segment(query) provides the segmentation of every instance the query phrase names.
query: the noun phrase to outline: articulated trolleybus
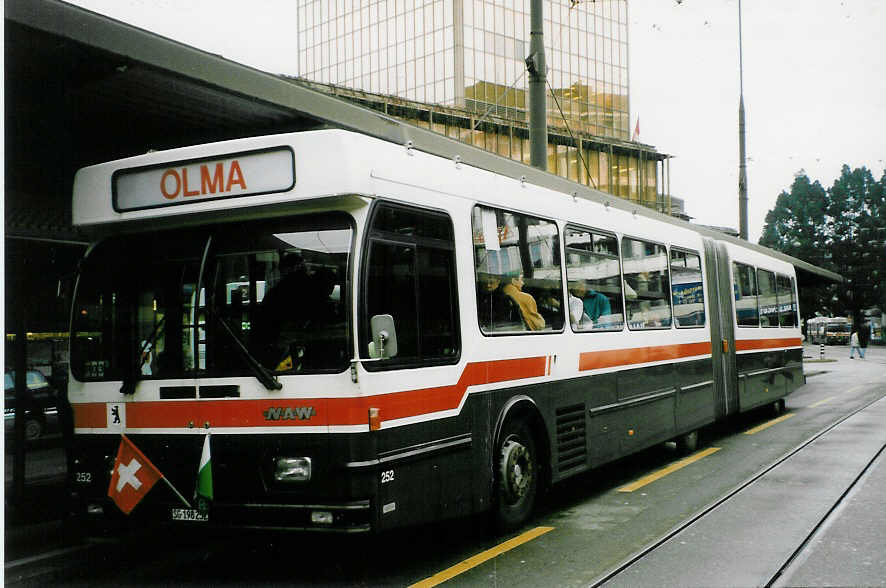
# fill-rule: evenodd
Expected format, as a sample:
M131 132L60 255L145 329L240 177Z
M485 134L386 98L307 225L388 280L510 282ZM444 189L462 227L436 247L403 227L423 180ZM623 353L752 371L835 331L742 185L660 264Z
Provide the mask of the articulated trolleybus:
M614 459L672 439L692 450L699 428L753 407L783 405L783 397L804 383L794 266L783 256L649 212L633 211L599 192L564 194L565 180L526 182L527 168L514 162L515 178L355 132L320 130L234 140L147 154L82 169L75 178L74 223L97 234L80 267L72 311L69 397L75 420L74 502L87 519L153 519L200 525L351 532L372 531L489 511L501 529L514 529L527 521L543 488ZM150 472L165 477L125 517L110 498L122 488L146 488ZM211 491L193 504L199 464L211 463ZM117 455L124 440L138 450L127 461Z

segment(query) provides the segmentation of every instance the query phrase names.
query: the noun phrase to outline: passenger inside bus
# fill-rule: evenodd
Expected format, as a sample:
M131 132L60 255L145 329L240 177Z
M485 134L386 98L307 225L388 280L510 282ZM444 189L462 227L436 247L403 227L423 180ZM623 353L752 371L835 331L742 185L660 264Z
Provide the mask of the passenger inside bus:
M570 284L569 293L569 303L570 319L573 330L585 330L593 327L593 321L588 315L584 307L584 297L588 291L584 280L575 280Z
M307 309L309 279L304 260L297 253L285 253L281 255L278 269L280 278L265 294L254 328L254 346L259 350L257 356L264 366L278 370L291 369L293 359L289 358L289 367L286 367L286 358L291 355L289 347L306 316L310 313Z
M333 327L344 320L340 304L333 297L338 280L335 271L323 265L310 270L298 254L286 253L281 258L279 269L281 278L265 295L254 332L254 345L259 350L258 357L265 366L276 371L300 371L333 368L341 363L342 343L339 331Z
M296 363L294 358L287 356L283 361L283 369L328 369L341 365L343 348L339 330L330 328L345 320L333 295L338 279L334 271L327 267L319 267L310 274L305 300L305 306L301 311L305 313L305 319L301 326L301 332L297 334L303 344L299 349L300 361ZM308 340L310 345L304 345Z
M492 273L479 272L478 277L478 316L482 330L489 332L507 330L522 329L523 325L519 308L515 302L505 294L501 287L501 277Z
M546 328L555 329L559 329L562 322L561 295L559 288L555 289L548 287L537 288L535 297L537 301L538 311L545 320L545 324Z
M510 278L508 282L502 288L502 292L516 303L519 308L524 324L528 329L533 331L542 330L545 326L545 320L538 311L536 302L532 295L522 291L524 284L524 278L522 272L518 276Z
M572 294L581 301L583 314L594 324L601 316L611 314L611 307L609 298L605 295L592 289L588 288L584 280L576 280L571 289Z

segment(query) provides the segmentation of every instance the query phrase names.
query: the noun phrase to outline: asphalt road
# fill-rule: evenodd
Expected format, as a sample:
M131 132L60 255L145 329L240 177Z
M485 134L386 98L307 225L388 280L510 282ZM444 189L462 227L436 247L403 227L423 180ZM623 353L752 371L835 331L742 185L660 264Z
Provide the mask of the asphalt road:
M715 559L705 559L697 547L691 557L678 555L681 538L673 532L707 510L730 495L815 436L852 413L886 396L886 348L868 348L868 360L848 360L848 347L827 347L825 362L818 362L819 346L806 347L808 384L787 398L787 413L775 421L771 412L760 411L705 431L699 451L687 462L669 445L657 447L560 484L546 497L535 520L513 536L497 537L487 532L482 520L469 519L411 529L378 537L298 536L257 534L148 531L124 538L78 545L47 541L42 544L55 553L41 557L39 548L25 554L9 542L28 542L27 526L7 530L6 584L41 585L52 581L66 584L113 585L139 584L242 585L268 584L348 586L409 586L417 583L474 586L590 586L604 580L621 584L610 572L626 566L621 585L662 585L664 578L680 578L679 569L691 566L707 570L722 586L748 581L727 571L753 550L766 554L800 551L788 572L806 585L854 584L848 570L863 565L873 574L856 578L886 578L886 562L850 551L855 527L844 524L865 505L882 504L886 490L876 484L886 466L875 468L826 523L817 527L824 502L823 484L805 484L787 478L774 480L774 496L732 508L727 524L715 524L706 531L705 544L721 545ZM867 457L860 448L851 460L809 460L803 466L812 477L836 480L845 475L843 462L861 464ZM806 548L784 533L768 517L766 507L816 531ZM652 572L640 569L654 558L651 554L631 563L645 549L666 540L677 556L660 558ZM734 541L745 527L758 529L752 545ZM876 547L874 540L860 532L858 539Z

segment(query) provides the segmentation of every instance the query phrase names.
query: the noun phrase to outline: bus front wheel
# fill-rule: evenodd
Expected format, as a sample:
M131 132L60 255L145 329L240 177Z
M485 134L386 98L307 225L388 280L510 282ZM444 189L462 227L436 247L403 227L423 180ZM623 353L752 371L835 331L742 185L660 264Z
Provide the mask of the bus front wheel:
M533 511L538 490L539 469L535 444L530 430L525 422L519 420L508 422L503 429L497 446L495 476L495 526L502 531L509 531L519 528L528 520Z

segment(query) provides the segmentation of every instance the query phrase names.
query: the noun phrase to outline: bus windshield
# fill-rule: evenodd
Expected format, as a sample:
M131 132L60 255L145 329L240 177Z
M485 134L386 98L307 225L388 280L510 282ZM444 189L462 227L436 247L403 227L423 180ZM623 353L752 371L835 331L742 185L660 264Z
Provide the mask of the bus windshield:
M255 361L262 366L259 370L280 374L339 372L349 366L348 264L352 245L351 218L343 214L326 214L299 218L162 231L105 239L90 252L81 267L72 321L71 366L73 376L82 381L239 376L256 376Z

